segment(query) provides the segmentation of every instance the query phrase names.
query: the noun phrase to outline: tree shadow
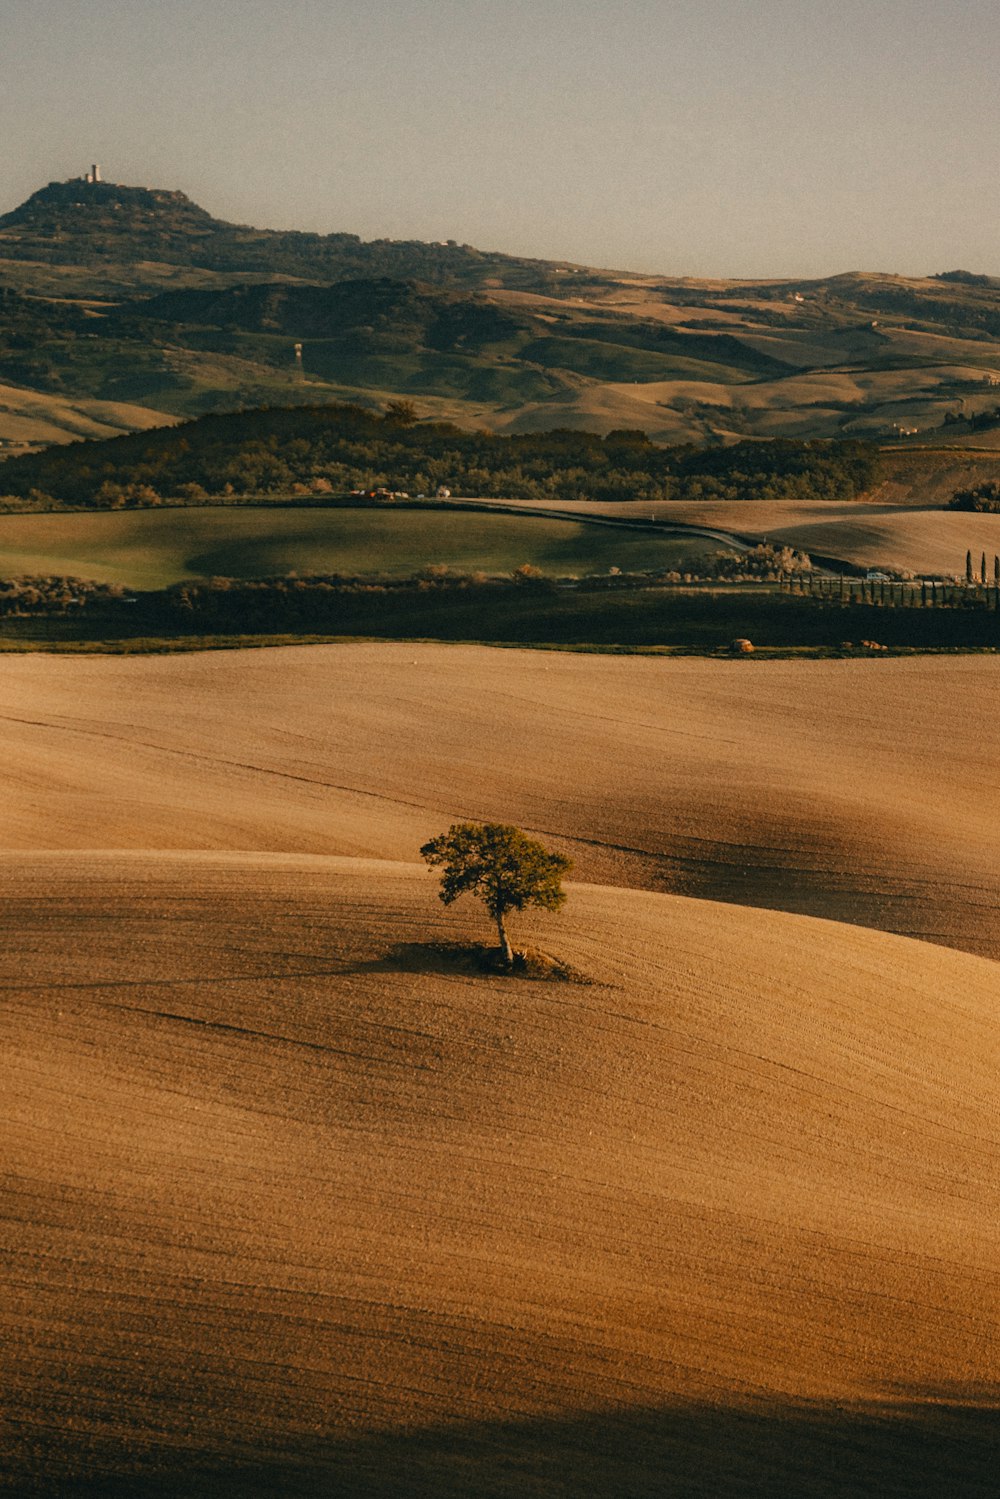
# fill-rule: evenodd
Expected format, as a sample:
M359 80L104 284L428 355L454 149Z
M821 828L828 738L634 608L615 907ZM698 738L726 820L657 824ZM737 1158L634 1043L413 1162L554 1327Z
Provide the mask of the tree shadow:
M357 965L354 971L413 973L476 977L498 977L532 981L590 984L590 978L561 959L533 948L516 951L512 963L506 960L501 949L481 944L455 941L397 942L381 956L368 962Z
M68 1483L56 1480L7 1492L51 1495L53 1499L280 1499L473 1499L778 1499L996 1499L1000 1469L1000 1423L995 1395L975 1400L912 1398L881 1406L678 1403L670 1407L585 1414L562 1419L461 1423L399 1433L368 1433L308 1443L256 1461L210 1462L206 1453L164 1454L156 1470Z

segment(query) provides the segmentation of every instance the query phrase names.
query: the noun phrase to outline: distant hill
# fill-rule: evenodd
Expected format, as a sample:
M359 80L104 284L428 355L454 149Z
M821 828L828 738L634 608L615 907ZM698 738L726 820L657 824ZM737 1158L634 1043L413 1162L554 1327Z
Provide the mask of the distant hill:
M173 418L264 404L309 404L347 400L381 408L394 398L415 400L422 416L500 431L639 428L662 442L726 443L749 437L847 437L974 445L1000 424L1000 282L975 272L956 270L921 279L855 273L809 281L709 281L636 275L480 251L472 246L255 229L218 220L181 192L79 180L45 186L0 220L0 382L67 400L139 405ZM0 409L0 441L11 433ZM35 442L52 440L48 429L38 428Z
M219 220L178 191L78 180L49 183L11 212L0 217L0 255L15 260L84 267L92 273L95 289L116 274L120 285L156 286L155 263L208 271L224 277L254 273L326 280L362 275L419 276L430 283L478 283L485 275L521 284L545 284L549 263L484 252L455 243L433 244L417 241L364 241L350 232L325 235L295 231L260 230Z
M385 278L350 279L324 286L281 283L246 284L224 289L168 292L122 307L122 319L133 317L175 325L191 325L313 339L335 337L346 333L395 334L441 349L509 341L532 327L530 319L485 301L430 290L416 281Z
M5 435L0 440L0 458L30 454L40 441L57 445L144 431L171 424L173 418L138 404L64 397L0 383L0 414Z

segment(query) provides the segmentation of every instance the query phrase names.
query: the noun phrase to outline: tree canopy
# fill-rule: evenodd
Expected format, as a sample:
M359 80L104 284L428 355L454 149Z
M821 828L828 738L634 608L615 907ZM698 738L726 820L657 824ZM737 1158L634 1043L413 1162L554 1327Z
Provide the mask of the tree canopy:
M555 912L567 899L560 880L571 867L572 861L564 855L551 852L514 825L459 823L421 848L420 853L431 867L442 867L440 898L447 905L466 893L481 899L496 923L501 950L507 963L514 957L505 924L507 913L533 906Z
M412 403L397 400L383 414L347 404L252 410L204 417L175 426L100 441L76 442L5 460L0 475L0 493L48 504L63 503L105 509L178 497L193 503L245 494L318 496L375 489L431 495L443 484L455 495L566 500L850 499L872 485L877 471L877 449L862 442L772 440L740 442L724 448L663 447L635 432L626 443L620 430L605 437L575 429L508 435L462 430L446 423L414 421Z

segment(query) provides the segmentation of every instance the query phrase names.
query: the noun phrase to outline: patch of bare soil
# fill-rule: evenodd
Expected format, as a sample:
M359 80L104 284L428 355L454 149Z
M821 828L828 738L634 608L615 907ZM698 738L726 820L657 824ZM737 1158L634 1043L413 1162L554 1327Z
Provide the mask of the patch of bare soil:
M996 965L980 958L855 927L636 891L574 886L564 913L522 924L515 941L558 951L592 983L512 982L451 960L481 934L476 907L441 908L433 876L418 866L286 854L10 854L5 861L2 997L4 1192L0 1342L5 1350L0 1457L11 1493L119 1496L354 1495L784 1495L991 1496L996 1491L999 1279ZM433 944L442 962L389 961Z

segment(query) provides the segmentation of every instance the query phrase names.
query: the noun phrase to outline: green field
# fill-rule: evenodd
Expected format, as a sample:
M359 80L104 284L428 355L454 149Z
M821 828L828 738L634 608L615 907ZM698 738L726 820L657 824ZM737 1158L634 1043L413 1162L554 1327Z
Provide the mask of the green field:
M675 568L684 572L691 558L722 549L709 540L648 536L641 532L541 518L426 509L218 507L0 517L0 577L53 575L77 577L142 589L158 589L178 581L216 576L251 578L288 574L333 573L356 576L406 577L435 564L462 572L509 573L526 562L556 576Z

